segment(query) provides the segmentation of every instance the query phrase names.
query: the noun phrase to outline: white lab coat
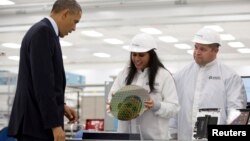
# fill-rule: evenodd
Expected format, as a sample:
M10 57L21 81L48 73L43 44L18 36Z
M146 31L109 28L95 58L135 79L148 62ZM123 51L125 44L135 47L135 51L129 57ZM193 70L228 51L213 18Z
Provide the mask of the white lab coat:
M161 139L165 140L169 139L168 126L168 122L169 118L173 117L179 111L178 99L175 85L174 80L169 72L166 69L160 68L159 69L155 79L155 85L156 92L150 93L150 97L155 101L160 102L160 109L154 112L150 110L145 111L142 115L131 121L118 121L118 132L124 132L129 133L130 125L139 127L141 131L142 138L146 140ZM126 68L120 72L115 81L111 89L108 97L108 101L111 101L112 95L118 90L126 85L125 80L127 76L128 72L128 68ZM144 88L149 92L150 90L148 83L148 70L147 68L142 72L137 72L132 84L140 86Z
M198 109L203 108L220 108L221 110L220 124L226 124L228 112L232 109L240 109L246 107L246 93L244 88L243 83L239 75L226 66L220 63L216 59L203 67L200 66L194 62L187 66L183 69L175 74L174 73L174 77L176 84L180 105L180 110L178 114L178 121L177 128L178 140L191 140L192 138L193 130L196 119Z

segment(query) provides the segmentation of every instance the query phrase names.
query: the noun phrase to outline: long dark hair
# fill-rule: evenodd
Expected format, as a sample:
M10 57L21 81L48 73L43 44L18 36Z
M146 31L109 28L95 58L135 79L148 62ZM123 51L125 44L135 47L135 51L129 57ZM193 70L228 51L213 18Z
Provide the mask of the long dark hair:
M159 68L160 67L164 68L165 69L164 65L162 64L157 55L155 51L154 50L153 48L152 50L148 51L150 57L148 67L149 67L149 71L148 78L149 82L150 92L153 92L155 89L154 84L156 75ZM126 78L126 85L130 85L132 82L134 78L136 73L137 73L137 70L132 60L132 52L130 55L130 63L128 76Z

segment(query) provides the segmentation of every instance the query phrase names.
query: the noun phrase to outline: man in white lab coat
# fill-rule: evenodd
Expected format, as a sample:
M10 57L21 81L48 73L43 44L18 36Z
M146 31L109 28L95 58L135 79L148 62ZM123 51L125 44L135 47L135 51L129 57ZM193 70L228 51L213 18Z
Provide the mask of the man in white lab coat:
M205 108L219 108L221 111L220 124L226 124L227 122L228 115L231 109L241 109L246 107L246 93L240 76L238 75L231 69L225 65L221 64L216 58L217 54L219 50L220 43L220 39L219 34L215 31L211 29L207 28L201 28L195 35L193 41L195 44L195 48L193 54L194 58L194 62L188 65L174 75L174 77L176 84L179 101L181 108L178 114L178 119L175 120L176 126L177 128L178 140L192 140L193 130L196 120L198 109Z

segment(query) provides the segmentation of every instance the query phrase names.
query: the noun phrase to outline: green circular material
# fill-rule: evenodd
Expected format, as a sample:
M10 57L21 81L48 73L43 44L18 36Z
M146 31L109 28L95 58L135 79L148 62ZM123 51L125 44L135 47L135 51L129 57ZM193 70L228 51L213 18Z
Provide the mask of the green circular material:
M143 88L139 86L135 85L128 85L124 87L123 87L116 92L112 97L111 102L111 112L113 115L115 117L120 120L127 121L127 120L131 120L141 115L144 111L145 106L144 103L148 98L148 91Z

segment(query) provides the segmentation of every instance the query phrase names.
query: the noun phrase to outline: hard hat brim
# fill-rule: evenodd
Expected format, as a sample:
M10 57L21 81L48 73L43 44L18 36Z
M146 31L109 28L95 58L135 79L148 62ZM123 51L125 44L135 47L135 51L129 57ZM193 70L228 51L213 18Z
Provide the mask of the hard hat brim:
M209 42L204 40L198 39L194 39L191 41L195 43L206 44L212 44L216 42ZM219 43L218 42L218 44L219 44Z
M140 53L147 52L153 49L157 49L155 48L150 48L148 49L134 46L129 46L128 50L131 52L135 52Z
M129 47L132 48L128 50L131 52L136 52L140 53L145 52L147 52L151 49L145 49L134 47Z

